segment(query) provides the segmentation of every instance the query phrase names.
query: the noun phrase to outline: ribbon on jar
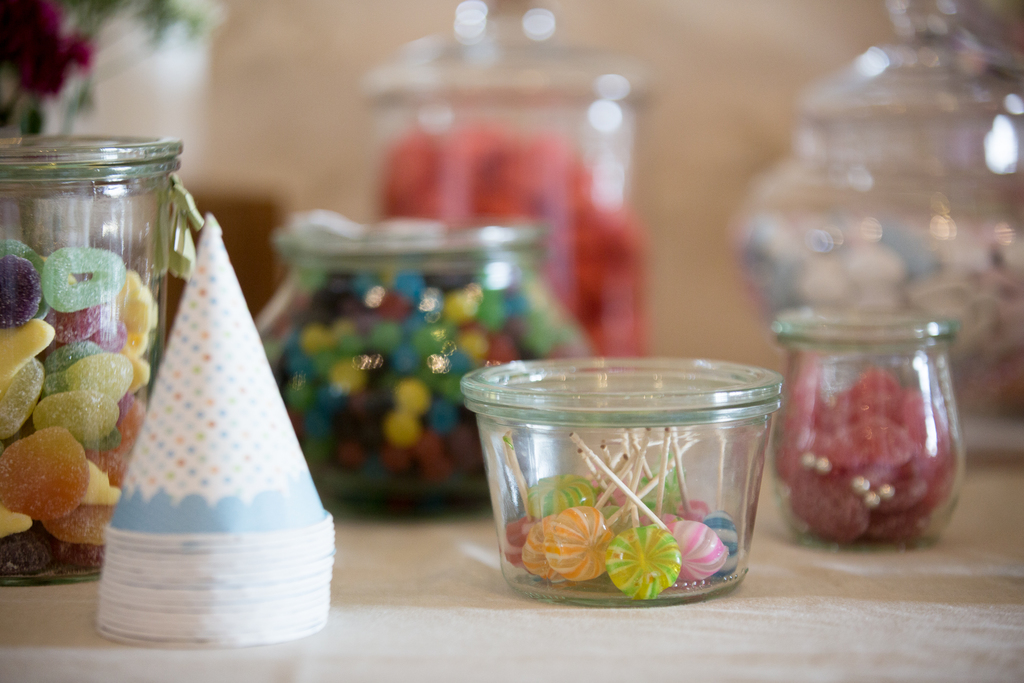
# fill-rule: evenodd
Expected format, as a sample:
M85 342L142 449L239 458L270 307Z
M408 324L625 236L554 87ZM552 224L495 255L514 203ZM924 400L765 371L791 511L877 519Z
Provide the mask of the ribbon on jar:
M161 212L157 227L159 232L156 247L155 259L158 270L162 273L168 272L186 281L190 279L196 256L196 248L191 232L198 232L204 227L204 220L197 207L194 199L176 174L171 174L165 202L168 210Z

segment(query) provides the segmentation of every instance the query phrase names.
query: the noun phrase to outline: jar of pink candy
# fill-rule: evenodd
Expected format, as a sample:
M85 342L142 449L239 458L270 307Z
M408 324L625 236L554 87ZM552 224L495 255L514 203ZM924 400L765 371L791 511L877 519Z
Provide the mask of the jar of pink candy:
M132 448L144 419L148 386L162 346L162 282L167 271L187 275L194 250L182 217L199 220L192 201L171 173L178 168L182 144L178 140L129 138L27 137L0 141L0 585L64 582L96 578L104 554L104 528L111 518Z
M825 313L803 310L781 313L772 326L787 355L784 407L773 441L776 493L790 526L801 542L813 545L906 548L934 543L952 515L964 469L964 454L949 367L948 350L958 328L956 321L917 316L911 313Z

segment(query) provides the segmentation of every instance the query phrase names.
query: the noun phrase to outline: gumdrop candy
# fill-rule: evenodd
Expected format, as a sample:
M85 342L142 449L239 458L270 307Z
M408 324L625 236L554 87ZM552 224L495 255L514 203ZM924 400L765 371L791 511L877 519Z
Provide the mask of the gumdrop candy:
M126 393L118 402L119 417L115 427L120 428L122 423L128 413L134 405L136 401L136 396L132 393Z
M106 435L115 427L119 414L116 400L102 393L86 390L74 390L48 396L38 403L33 413L33 421L37 431L54 426L66 428L78 441L95 441Z
M793 514L806 525L810 531L824 540L839 543L850 543L862 535L868 528L870 521L870 511L842 475L822 475L810 470L797 472L789 481L789 503Z
M550 537L545 537L545 553L550 567L569 580L578 581L586 581L597 577L604 573L606 548L615 535L606 526L605 518L599 510L590 506L570 507L557 515L553 519Z
M101 317L99 326L95 333L90 336L89 340L95 343L106 351L112 353L120 352L125 346L128 340L128 333L127 328L124 322L108 316Z
M67 344L87 340L100 329L101 319L110 314L110 309L104 310L104 307L98 305L67 313L57 312L53 313L53 324L55 331L55 338L58 343Z
M51 427L42 429L10 445L0 456L0 500L10 510L28 515L34 519L45 520L64 516L76 508L86 494L89 482L89 469L83 448L67 429L60 427Z
M123 321L129 334L136 338L138 342L144 342L140 348L133 348L135 352L140 354L145 351L149 336L149 332L157 326L159 317L154 297L149 287L144 284L140 275L133 270L127 270L124 285L118 294L116 300L117 309L121 311Z
M64 372L66 379L68 390L87 390L102 394L117 402L126 394L134 381L134 369L131 360L123 354L113 353L104 353L86 357L75 363Z
M50 541L50 548L53 560L61 564L94 568L102 566L105 552L105 545L86 543L69 543L51 536Z
M0 503L0 538L26 531L31 528L33 521L31 517L22 513L12 512Z
M148 361L137 355L126 347L121 354L129 360L131 364L133 373L131 383L126 391L133 393L148 385L151 377L151 367Z
M67 515L53 519L43 520L43 525L46 530L57 539L66 543L100 545L104 544L104 528L110 521L113 515L114 505L83 504Z
M579 475L557 475L539 480L534 486L529 488L527 506L529 515L540 518L559 513L571 507L592 505L596 500L595 492L589 481Z
M110 251L96 248L66 247L53 252L46 260L42 275L42 289L49 305L58 312L73 312L114 300L125 283L126 269L121 257ZM71 284L75 275L88 274L92 277Z
M854 424L837 439L838 445L828 457L834 466L851 469L874 465L900 466L919 456L920 451L903 428L889 418L876 414L859 417Z
M34 317L39 309L42 293L39 274L28 259L13 255L0 257L0 328L20 327Z
M676 582L681 566L682 558L679 546L671 534L656 526L651 525L628 529L617 536L609 544L606 551L606 569L613 584L628 596L635 600L652 599Z
M89 482L85 495L81 501L81 505L116 505L120 498L120 488L111 485L108 475L104 472L93 462L87 461L89 472Z
M0 439L6 439L16 434L32 414L43 386L44 378L44 366L37 360L33 358L23 366L0 399Z
M0 539L0 575L7 576L38 573L49 565L53 558L48 540L41 534L32 529L24 532L10 535Z
M118 453L117 449L113 450L101 451L85 449L85 457L105 475L110 486L119 488L122 485L124 476L127 470L128 464L127 460ZM90 482L92 482L92 476L90 476Z
M104 350L92 341L80 341L61 346L50 353L45 360L44 367L48 376L63 372L80 360L88 356L104 353Z
M0 329L0 393L6 391L17 374L28 361L47 348L54 339L54 330L49 324L41 320L34 319L17 328Z
M554 514L544 518L530 528L521 553L521 560L525 569L530 573L541 578L556 581L565 580L558 572L553 569L547 559L546 548L547 540L553 530Z
M889 371L879 368L870 368L862 374L848 392L852 414L854 420L866 417L878 417L887 418L894 421L899 419L902 405L903 390L897 378Z

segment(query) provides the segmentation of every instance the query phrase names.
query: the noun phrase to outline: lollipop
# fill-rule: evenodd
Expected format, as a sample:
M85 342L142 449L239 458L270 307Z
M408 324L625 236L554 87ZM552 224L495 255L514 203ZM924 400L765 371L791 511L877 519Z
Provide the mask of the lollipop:
M554 514L536 523L530 530L522 550L522 562L527 571L537 576L554 581L563 580L562 576L552 568L548 561L545 551L546 539L551 536L554 519Z
M730 515L724 511L719 510L707 515L702 522L719 536L722 542L728 550L728 559L717 573L718 576L728 576L735 572L738 564L738 535L736 527Z
M571 507L585 505L592 505L596 500L596 496L592 487L588 480L578 475L558 475L539 480L528 492L528 509L529 515L538 518L559 513Z
M608 546L606 554L606 567L610 578L615 586L634 600L652 599L675 582L679 574L682 560L680 548L672 535L656 526L652 525L627 530L614 538Z
M605 554L607 546L614 536L606 527L604 518L600 511L591 506L580 506L567 509L555 516L550 537L545 538L545 552L547 560L552 569L568 579L575 581L585 581L601 575L605 570Z
M681 549L682 561L679 578L688 581L697 581L708 577L720 570L729 558L729 552L717 534L704 524L695 521L679 520L672 526L673 536Z

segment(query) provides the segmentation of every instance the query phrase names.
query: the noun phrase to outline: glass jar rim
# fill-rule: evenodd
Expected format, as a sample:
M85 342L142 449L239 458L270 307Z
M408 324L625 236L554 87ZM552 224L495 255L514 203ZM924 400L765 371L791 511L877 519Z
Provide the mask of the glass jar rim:
M477 369L463 376L461 386L467 409L488 416L548 424L636 427L722 422L766 417L779 408L782 376L772 370L730 362L699 359L654 358L582 358L516 362Z
M172 138L81 136L22 136L0 140L0 180L92 179L114 179L164 174L176 169L183 146L180 140Z
M880 345L905 344L918 345L923 343L948 342L954 339L960 327L958 320L910 310L889 311L864 309L838 310L802 308L786 310L778 314L771 327L780 344L803 343L830 345Z

